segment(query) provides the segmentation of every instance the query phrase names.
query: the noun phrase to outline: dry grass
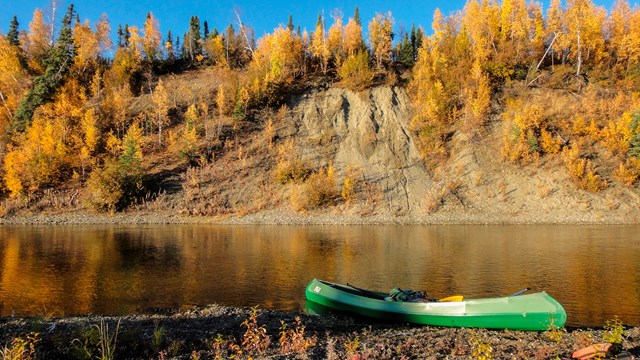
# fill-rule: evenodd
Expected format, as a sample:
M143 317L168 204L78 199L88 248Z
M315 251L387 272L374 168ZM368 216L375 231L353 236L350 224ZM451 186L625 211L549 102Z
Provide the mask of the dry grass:
M537 188L537 192L538 196L542 199L544 199L548 197L556 191L556 189L555 188L544 183L541 183Z
M330 205L334 205L337 199L340 195L336 186L335 171L331 163L326 169L322 168L314 172L301 184L293 187L291 195L291 202L295 209L299 211L307 211Z

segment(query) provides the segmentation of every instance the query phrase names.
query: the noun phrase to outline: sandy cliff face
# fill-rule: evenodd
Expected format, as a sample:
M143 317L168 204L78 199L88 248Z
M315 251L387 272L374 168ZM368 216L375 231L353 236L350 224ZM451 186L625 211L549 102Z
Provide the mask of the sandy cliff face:
M378 87L361 93L335 88L315 90L290 98L288 114L278 130L279 138L294 138L301 155L311 167L318 168L332 162L337 170L338 186L349 170L356 175L360 185L358 202L349 206L339 206L335 213L356 215L363 214L425 222L636 222L640 219L640 194L637 189L628 189L611 181L608 189L598 193L591 193L578 189L569 178L559 157L542 159L539 163L524 167L504 161L501 155L502 121L497 121L473 136L458 132L454 133L448 145L451 157L437 169L427 169L410 128L412 112L409 98L402 87ZM375 204L371 204L371 199L376 196Z
M292 114L289 125L291 132L303 149L303 156L312 164L321 166L331 161L339 174L344 176L349 168L361 185L365 184L372 185L381 198L378 211L392 215L403 215L422 212L427 191L433 182L424 165L416 144L409 130L411 112L407 95L402 88L380 87L358 94L346 90L334 88L325 91L306 94L291 99Z

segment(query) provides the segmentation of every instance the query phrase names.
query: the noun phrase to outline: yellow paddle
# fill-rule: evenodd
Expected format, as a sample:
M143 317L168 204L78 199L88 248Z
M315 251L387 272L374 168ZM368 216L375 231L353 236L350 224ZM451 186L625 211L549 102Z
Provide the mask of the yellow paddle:
M464 296L460 295L455 295L451 296L439 299L438 302L459 302L463 300Z

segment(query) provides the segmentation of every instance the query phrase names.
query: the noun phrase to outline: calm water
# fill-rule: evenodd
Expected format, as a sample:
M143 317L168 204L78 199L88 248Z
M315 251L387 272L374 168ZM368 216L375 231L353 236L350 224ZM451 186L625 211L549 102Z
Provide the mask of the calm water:
M175 307L216 303L234 306L252 306L288 310L300 310L305 308L304 286L314 277L386 291L396 286L426 291L435 298L455 294L474 297L507 295L526 287L547 291L564 305L570 325L599 326L616 316L628 325L640 325L640 226L299 226L144 225L138 226L0 226L0 312L5 315L14 313L24 315L96 313L121 314L152 307Z

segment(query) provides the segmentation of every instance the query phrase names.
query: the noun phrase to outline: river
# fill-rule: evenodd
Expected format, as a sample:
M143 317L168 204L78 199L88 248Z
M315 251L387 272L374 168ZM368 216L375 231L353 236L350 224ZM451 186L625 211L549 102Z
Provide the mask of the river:
M627 325L640 326L640 226L560 225L517 225L305 226L133 225L66 225L62 226L0 226L0 314L59 316L90 313L124 314L151 308L174 308L215 303L231 306L256 306L284 310L305 310L304 289L313 277L385 291L398 287L427 291L432 298L460 294L467 298L509 295L526 287L546 291L563 304L568 314L567 326L602 326L608 320L618 317Z

